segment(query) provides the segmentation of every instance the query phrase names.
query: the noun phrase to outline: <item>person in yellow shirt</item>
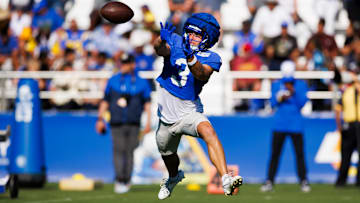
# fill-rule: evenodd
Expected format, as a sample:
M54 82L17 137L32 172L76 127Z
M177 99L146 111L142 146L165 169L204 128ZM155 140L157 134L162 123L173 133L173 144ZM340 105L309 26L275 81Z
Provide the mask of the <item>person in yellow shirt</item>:
M338 177L335 184L336 187L342 187L346 185L348 175L348 171L351 163L351 157L354 150L360 151L360 82L356 75L352 73L353 77L353 82L343 93L341 98L335 108L337 129L341 134L341 163L340 168L338 173ZM356 186L360 188L360 157L357 168Z

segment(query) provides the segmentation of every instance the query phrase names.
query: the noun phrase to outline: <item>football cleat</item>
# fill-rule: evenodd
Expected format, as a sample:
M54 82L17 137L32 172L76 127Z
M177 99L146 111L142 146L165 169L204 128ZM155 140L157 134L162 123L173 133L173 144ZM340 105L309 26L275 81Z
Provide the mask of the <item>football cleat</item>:
M301 191L307 193L311 191L311 188L307 180L303 180L302 182L301 180Z
M127 193L130 189L130 185L128 184L126 184L119 182L116 181L114 185L114 192L118 194L120 194Z
M273 190L273 185L272 181L268 180L261 186L260 191L263 192L269 192Z
M232 176L225 174L222 179L223 183L223 187L224 193L225 195L230 196L232 195L235 189L242 185L243 181L243 178L240 176L230 177Z
M158 194L158 198L161 200L165 199L169 197L170 197L171 193L175 186L185 178L184 173L182 170L179 170L177 175L176 177L163 179L160 185L160 190Z

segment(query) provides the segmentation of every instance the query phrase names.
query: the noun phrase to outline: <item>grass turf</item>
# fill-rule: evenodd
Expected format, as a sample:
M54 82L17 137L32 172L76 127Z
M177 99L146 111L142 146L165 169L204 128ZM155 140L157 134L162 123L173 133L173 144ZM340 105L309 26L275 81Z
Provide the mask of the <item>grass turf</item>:
M293 184L282 184L276 185L275 191L267 193L261 193L259 190L260 185L254 184L248 184L242 186L238 195L229 197L222 195L210 195L206 193L206 186L201 186L201 191L188 191L185 185L180 185L175 188L171 197L164 201L169 201L173 203L193 203L191 202L201 203L222 202L220 203L233 202L256 203L264 202L269 203L331 203L344 203L348 202L351 203L360 202L360 189L351 186L339 189L332 186L334 185L318 184L313 184L311 193L301 193L299 185ZM88 203L112 203L127 202L131 203L144 202L144 203L159 202L157 196L159 185L137 185L132 187L130 192L125 194L113 194L113 185L107 184L102 188L89 192L78 192L60 191L57 184L53 183L48 183L44 189L21 189L19 195L18 199L11 200L9 196L8 191L4 194L0 194L0 203L4 202L19 203L17 202L28 203L67 203L71 202Z

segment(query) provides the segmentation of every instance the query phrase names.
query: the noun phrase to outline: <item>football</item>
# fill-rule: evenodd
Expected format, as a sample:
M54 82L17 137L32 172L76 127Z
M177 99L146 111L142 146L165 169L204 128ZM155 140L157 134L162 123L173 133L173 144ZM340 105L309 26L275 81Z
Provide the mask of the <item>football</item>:
M112 23L117 24L119 24L127 22L134 16L134 12L133 11L130 7L123 3L119 2L107 2L100 10L100 12L101 16Z

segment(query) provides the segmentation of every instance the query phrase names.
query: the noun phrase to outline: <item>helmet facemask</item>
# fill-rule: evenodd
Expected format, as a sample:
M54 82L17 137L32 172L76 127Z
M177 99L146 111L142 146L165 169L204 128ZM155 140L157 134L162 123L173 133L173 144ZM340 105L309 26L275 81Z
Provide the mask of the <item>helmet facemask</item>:
M207 36L206 32L205 32L196 26L189 24L191 25L186 25L185 30L183 37L184 41L186 46L189 46L192 50L196 52L199 51L205 51L206 49L206 44L208 40L208 36ZM193 45L190 41L191 40L189 37L189 33L194 33L200 35L202 38L200 42L197 46Z

